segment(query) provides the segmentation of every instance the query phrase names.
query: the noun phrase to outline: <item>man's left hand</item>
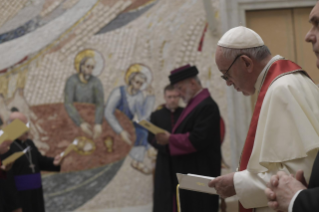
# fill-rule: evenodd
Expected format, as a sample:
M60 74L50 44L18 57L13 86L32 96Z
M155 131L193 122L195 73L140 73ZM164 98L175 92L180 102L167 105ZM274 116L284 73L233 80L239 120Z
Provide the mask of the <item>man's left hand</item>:
M236 191L235 190L233 181L234 175L236 173L229 173L231 174L224 175L216 178L209 183L209 187L215 188L217 192L217 193L221 198L225 198L230 197L236 195Z
M306 189L306 187L299 181L292 176L285 173L286 172L279 171L276 175L272 176L269 184L267 189L265 191L267 197L269 201L268 206L274 210L283 212L287 212L291 200L295 194L296 193L300 190ZM297 173L298 176L301 173Z
M157 143L161 145L167 145L169 142L169 138L171 134L166 131L167 132L159 133L155 135Z
M57 155L54 159L53 164L56 166L60 166L64 159L65 158L60 156L62 155Z

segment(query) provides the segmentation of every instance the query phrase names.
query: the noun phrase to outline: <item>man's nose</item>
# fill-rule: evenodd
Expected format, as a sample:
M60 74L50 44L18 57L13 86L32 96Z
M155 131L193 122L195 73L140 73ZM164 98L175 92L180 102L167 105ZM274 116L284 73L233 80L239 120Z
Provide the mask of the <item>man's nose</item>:
M306 34L305 41L307 42L316 43L316 36L314 32L313 34L313 28L309 30L310 31Z

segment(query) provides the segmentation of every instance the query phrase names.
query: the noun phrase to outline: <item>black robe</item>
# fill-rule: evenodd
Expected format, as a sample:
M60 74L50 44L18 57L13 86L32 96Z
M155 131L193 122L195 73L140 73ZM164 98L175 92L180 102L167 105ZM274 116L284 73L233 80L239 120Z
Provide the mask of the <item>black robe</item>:
M0 185L4 185L5 199L5 205L6 211L11 211L19 208L23 208L23 212L44 212L45 210L43 194L42 185L40 188L24 190L18 190L16 184L15 177L28 176L32 174L39 173L42 171L60 171L60 166L53 165L54 158L44 156L40 153L35 145L32 140L27 140L24 142L18 141L20 140L15 140L11 145L9 151L0 157L2 160L16 152L21 151L27 147L27 146L31 147L32 162L35 166L34 173L30 167L30 163L26 156L29 153L27 153L15 161L10 171L7 172L7 177ZM22 148L22 149L18 146L19 144Z
M301 191L295 200L293 207L293 212L312 212L319 211L319 153L318 153L314 163L313 166L308 187L308 189Z
M2 183L3 179L5 179L5 175L4 171L0 170L0 212L4 212L4 201L5 203L4 196L4 191ZM1 160L0 158L0 166L2 165Z
M175 191L173 184L174 174L172 170L171 163L171 159L169 151L168 146L157 145L154 134L149 133L148 140L151 145L158 150L155 169L154 183L153 204L153 212L173 212L173 195ZM169 132L171 132L174 125L182 112L183 108L179 107L173 112L169 111L164 105L162 108L152 113L151 116L150 121L157 126Z
M187 173L215 177L220 176L221 171L220 124L220 115L218 106L211 97L207 89L205 89L195 97L184 110L175 126L173 130L175 136L171 135L169 144L171 155L173 152L171 137L176 137L177 138L184 137L188 140L182 140L183 143L189 143L185 146L193 150L188 153L172 156L172 161L174 172L176 173L189 174ZM182 212L217 212L219 207L219 196L181 189L180 194L181 208ZM175 176L174 188L177 185L177 177Z
M5 181L2 179L0 179L0 212L4 212L4 201L5 203L4 196L4 191L2 183L2 181Z

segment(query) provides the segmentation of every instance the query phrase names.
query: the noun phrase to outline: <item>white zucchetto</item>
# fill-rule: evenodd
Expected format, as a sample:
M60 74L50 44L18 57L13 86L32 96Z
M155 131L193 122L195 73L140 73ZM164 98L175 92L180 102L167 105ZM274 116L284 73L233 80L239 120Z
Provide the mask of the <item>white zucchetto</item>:
M261 37L254 31L248 28L241 26L230 29L226 32L219 41L217 45L222 47L236 49L245 49L259 47L264 45L264 43Z

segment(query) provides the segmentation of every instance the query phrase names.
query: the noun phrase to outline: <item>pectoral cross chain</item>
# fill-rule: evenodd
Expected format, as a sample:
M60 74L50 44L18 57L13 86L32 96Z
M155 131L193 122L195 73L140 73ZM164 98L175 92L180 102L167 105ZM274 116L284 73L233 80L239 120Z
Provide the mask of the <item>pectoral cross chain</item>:
M35 165L34 164L30 164L30 166L29 166L32 170L33 174L35 171Z

